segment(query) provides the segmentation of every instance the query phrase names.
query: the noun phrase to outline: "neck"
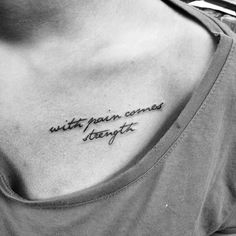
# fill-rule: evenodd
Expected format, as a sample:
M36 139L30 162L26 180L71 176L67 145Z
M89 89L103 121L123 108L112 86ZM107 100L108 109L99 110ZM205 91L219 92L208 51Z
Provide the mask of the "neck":
M102 34L106 28L113 29L111 34L118 29L117 25L122 27L122 23L137 21L138 17L143 17L146 9L150 15L151 4L154 4L153 14L158 15L156 11L163 12L160 6L165 5L160 1L149 0L148 3L140 0L118 0L103 0L99 1L91 0L86 1L78 0L79 1L71 0L50 0L41 1L31 0L11 1L4 0L0 2L0 29L1 37L9 42L15 42L20 43L41 38L50 36L48 35L74 37L74 35L81 37L85 37L89 34Z
M80 100L82 101L93 91L97 92L103 90L104 82L108 82L106 87L111 87L111 82L118 83L117 77L134 69L136 65L134 62L141 63L144 59L151 58L154 52L158 53L159 48L165 48L168 43L168 39L163 42L162 37L158 33L163 32L162 28L168 28L166 34L171 35L170 31L170 27L163 26L166 18L168 22L169 9L165 4L160 1L152 0L145 1L141 0L103 0L98 3L93 0L83 1L79 0L75 1L67 1L45 0L41 4L35 0L22 0L23 6L22 8L12 1L0 1L0 9L4 8L8 9L5 14L13 11L20 12L14 15L20 22L18 26L8 23L9 29L4 32L6 37L9 32L13 31L20 36L15 37L8 35L14 43L14 47L10 47L9 51L13 51L14 61L14 67L20 68L22 72L22 76L12 76L10 80L8 76L1 76L1 80L8 84L21 84L28 87L28 91L35 91L29 96L40 97L43 93L51 102L57 99L61 100L62 92L68 100L74 92L78 97L78 88L80 92ZM0 26L3 24L7 25L6 21L0 21ZM10 65L9 70L10 72L13 65ZM16 32L13 30L15 26L17 28ZM14 16L8 18L14 20ZM59 32L59 28L64 29ZM5 54L9 54L7 49ZM122 79L120 84L124 84ZM8 68L7 64L4 69ZM23 93L24 89L19 93ZM3 17L0 13L0 18Z

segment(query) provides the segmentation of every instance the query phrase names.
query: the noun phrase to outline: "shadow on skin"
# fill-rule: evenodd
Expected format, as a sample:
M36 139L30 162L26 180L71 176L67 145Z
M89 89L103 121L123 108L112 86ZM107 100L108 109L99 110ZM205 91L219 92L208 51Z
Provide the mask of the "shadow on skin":
M47 8L41 4L39 0L38 5L33 4L37 6L32 7L32 3L25 1L23 1L1 0L0 5L0 39L6 41L9 43L22 43L29 40L32 35L33 31L44 24L52 18L56 18L55 15L58 14L58 9L52 6ZM57 20L52 22L53 26L57 26L59 31L59 25L61 29L61 27Z
M18 173L19 173L12 163L10 162L4 153L0 149L0 167L1 165L2 169L6 169L9 170L8 173L7 179L5 180L9 181L6 183L10 185L9 186L14 193L22 197L25 196L27 196L25 187L24 186L22 179ZM1 172L1 167L0 170ZM4 165L2 164L4 163ZM3 160L3 163L2 162Z

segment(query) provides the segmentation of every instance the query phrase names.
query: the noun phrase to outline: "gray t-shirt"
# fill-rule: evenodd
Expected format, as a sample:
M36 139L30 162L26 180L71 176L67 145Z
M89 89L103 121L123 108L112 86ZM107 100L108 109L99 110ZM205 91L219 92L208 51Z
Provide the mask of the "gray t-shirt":
M0 236L56 236L81 235L96 236L117 235L142 236L146 235L175 236L236 235L236 62L235 43L231 32L219 23L196 10L181 3L168 0L170 6L197 21L209 30L217 43L217 48L210 65L190 100L177 119L159 141L134 165L124 172L106 182L76 193L52 199L37 201L24 199L11 189L17 189L17 176L8 164L4 162L4 158L0 158Z

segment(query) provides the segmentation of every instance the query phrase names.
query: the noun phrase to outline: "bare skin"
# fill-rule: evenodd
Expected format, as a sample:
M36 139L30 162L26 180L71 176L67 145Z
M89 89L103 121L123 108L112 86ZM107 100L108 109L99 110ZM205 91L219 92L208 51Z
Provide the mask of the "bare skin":
M209 34L200 26L175 12L162 2L154 0L144 1L123 0L117 1L85 1L44 1L44 6L35 1L22 0L23 7L16 6L14 1L1 1L0 7L18 12L15 19L1 22L0 51L1 56L0 71L0 130L0 148L6 159L14 166L22 182L20 195L30 199L43 199L67 194L93 186L110 178L134 161L138 154L143 152L155 137L160 138L177 116L191 96L193 90L198 85L214 51L214 44ZM123 129L112 145L108 145L107 139L102 138L86 142L81 141L87 136L77 129L55 135L49 132L49 128L75 116L88 118L105 116L111 114L120 114L163 102L165 105L162 111L129 117L127 122L138 123L137 130L128 132ZM96 128L100 130L116 130L124 124L123 119L110 122L97 124ZM1 17L8 17L8 10Z

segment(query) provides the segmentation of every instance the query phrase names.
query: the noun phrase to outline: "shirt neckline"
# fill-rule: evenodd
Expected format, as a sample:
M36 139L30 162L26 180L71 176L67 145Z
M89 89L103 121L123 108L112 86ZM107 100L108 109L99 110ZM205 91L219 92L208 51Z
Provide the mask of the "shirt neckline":
M212 87L219 76L224 66L231 48L233 39L222 33L221 28L216 25L197 11L194 10L187 7L181 3L177 3L172 0L167 0L172 4L174 4L184 10L189 14L194 16L198 20L208 29L218 43L217 47L212 60L198 87L194 92L191 98L174 123L170 127L160 140L134 165L124 172L105 182L94 186L90 188L62 196L43 200L28 200L23 198L11 190L9 180L15 174L10 171L10 169L7 163L1 163L0 182L0 191L2 191L4 195L13 200L36 207L45 208L61 208L76 205L81 205L86 204L110 197L126 188L131 184L137 181L142 177L154 166L160 162L160 160L169 155L177 144L177 142L187 126L199 110Z

